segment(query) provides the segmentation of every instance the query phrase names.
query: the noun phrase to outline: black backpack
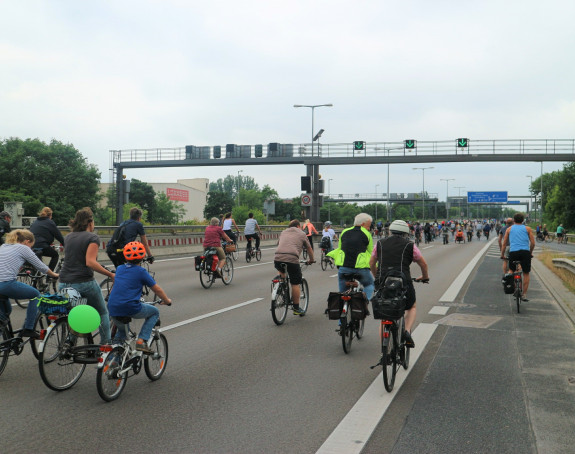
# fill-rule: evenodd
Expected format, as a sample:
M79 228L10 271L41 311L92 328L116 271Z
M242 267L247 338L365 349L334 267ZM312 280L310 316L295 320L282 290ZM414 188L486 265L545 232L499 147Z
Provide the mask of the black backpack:
M406 303L406 285L407 279L403 272L396 270L389 270L382 280L383 284L378 288L372 300L373 315L375 319L388 319L393 320L401 318L404 314Z
M326 236L324 237L322 237L322 239L320 243L320 248L323 249L328 249L330 245L330 238Z
M111 238L106 247L106 251L108 254L117 253L118 249L122 249L126 243L125 236L125 232L127 221L124 221L116 228Z

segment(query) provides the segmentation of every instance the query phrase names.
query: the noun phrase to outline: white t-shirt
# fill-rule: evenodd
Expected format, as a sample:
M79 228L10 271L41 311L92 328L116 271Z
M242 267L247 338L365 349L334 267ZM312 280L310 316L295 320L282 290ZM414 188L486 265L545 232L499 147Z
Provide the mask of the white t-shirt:
M223 227L222 227L224 231L233 229L232 228L232 219L230 218L228 219L224 219L223 223Z
M322 231L322 237L328 236L332 242L333 242L335 235L335 231L331 228L330 228L326 231L324 228Z
M245 225L244 234L246 235L251 234L255 234L256 232L256 227L258 224L257 220L253 218L249 218L245 221Z

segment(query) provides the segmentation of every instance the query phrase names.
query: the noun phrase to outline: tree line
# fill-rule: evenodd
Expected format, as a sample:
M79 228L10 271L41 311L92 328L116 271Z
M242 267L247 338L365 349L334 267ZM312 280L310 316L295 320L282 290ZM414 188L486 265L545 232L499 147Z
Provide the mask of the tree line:
M0 141L0 201L22 201L26 216L36 215L44 206L50 206L54 212L53 220L59 225L66 225L80 207L92 207L98 225L113 225L115 221L116 195L113 185L106 195L99 194L100 173L95 164L90 164L74 146L54 139L48 143L35 139L8 138ZM252 177L240 174L230 175L210 183L204 214L205 219L231 212L238 223L243 223L249 212L253 212L259 223L288 223L291 219L304 217L299 194L287 199L280 198L276 190L265 184L261 189ZM530 190L540 203L542 197L544 221L551 230L560 224L570 230L575 228L575 163L564 164L563 170L547 173L533 180ZM148 224L163 225L180 225L184 213L182 205L169 199L165 193L156 193L151 185L133 178L131 182L130 203L124 206L124 218L128 217L129 208L137 206L144 211L144 219ZM331 220L335 225L350 225L357 213L366 212L376 219L386 220L387 205L383 203L372 203L360 206L356 203L340 202L326 202L320 209L321 221ZM391 203L391 218L411 220L461 218L458 207L451 206L448 214L444 201L436 204L425 203L425 217L419 204L405 205ZM509 216L514 210L493 206L473 209L470 217L499 218ZM274 214L264 212L264 202L274 202ZM103 196L106 202L103 208L98 207Z

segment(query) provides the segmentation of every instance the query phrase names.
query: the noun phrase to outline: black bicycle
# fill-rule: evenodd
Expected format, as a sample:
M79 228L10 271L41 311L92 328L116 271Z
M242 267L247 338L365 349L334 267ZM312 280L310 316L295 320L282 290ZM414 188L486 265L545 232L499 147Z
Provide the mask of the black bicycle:
M258 261L260 261L262 256L261 250L257 249L253 246L248 246L246 249L246 253L245 257L247 263L251 262L252 258L254 258Z
M286 278L282 278L278 275L272 280L271 309L272 319L276 325L282 325L287 317L288 308L293 308L293 303L291 299L291 285L286 264L282 264ZM301 313L299 314L302 318L306 314L309 304L309 288L306 279L302 277L302 281L300 284L300 300L299 305ZM307 261L300 261L300 266L304 269L308 266Z
M523 288L523 283L522 279L523 275L521 267L521 261L512 261L515 267L515 271L512 272L513 276L514 285L515 285L513 296L516 302L517 312L520 313L520 308L523 297L523 293L522 286Z
M381 346L381 358L379 363L371 367L371 369L379 366L383 366L383 380L385 389L390 393L393 389L397 372L400 366L407 370L409 366L410 354L410 349L406 345L406 341L404 336L405 330L404 307L405 309L405 295L406 289L400 285L398 280L398 295L388 301L393 305L384 308L378 305L378 297L373 299L373 306L374 318L381 320L380 334ZM415 282L429 283L429 279L420 281L415 278L411 278ZM402 279L393 277L392 279Z
M19 336L22 329L13 330L10 318L0 313L0 375L2 374L6 366L10 356L17 356L21 354L26 344L30 342L32 338L25 339Z
M365 313L361 307L363 297L367 301L363 292L363 288L359 282L360 274L352 274L343 274L346 281L346 291L341 294L340 299L341 313L339 323L339 334L341 337L343 349L346 354L350 353L353 339L355 336L359 341L363 336L365 321ZM352 300L360 296L359 303L358 308ZM359 318L354 314L361 312Z
M35 288L42 294L48 293L57 294L57 279L52 278L38 270L26 261L19 271L17 276L17 280ZM27 308L30 300L14 299L17 305L22 308ZM64 259L62 256L58 262L54 272L59 273L63 265ZM38 256L39 259L42 259L42 248L33 248L34 253ZM53 245L52 248L57 249Z
M232 282L234 270L233 260L228 255L224 265L220 271L221 275L219 277L216 272L219 259L218 258L216 248L207 248L203 255L195 257L195 268L199 273L201 285L206 289L210 288L216 280L216 279L221 278L224 284L228 285Z

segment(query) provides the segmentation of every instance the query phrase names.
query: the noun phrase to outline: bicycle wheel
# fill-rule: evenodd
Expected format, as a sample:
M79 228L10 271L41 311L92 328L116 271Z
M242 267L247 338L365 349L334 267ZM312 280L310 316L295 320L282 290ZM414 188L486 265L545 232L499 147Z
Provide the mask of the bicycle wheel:
M113 282L111 278L108 277L101 281L100 286L101 291L104 299L107 303L113 284Z
M395 380L397 357L395 347L397 344L396 333L394 329L392 329L386 325L383 332L389 336L382 339L382 354L383 378L385 389L390 393L393 389Z
M149 348L154 352L151 354L146 356L144 362L144 366L146 374L150 380L154 381L160 379L164 372L168 361L168 345L166 337L162 333L157 332L153 333L154 337Z
M401 338L402 339L400 349L401 349L400 354L400 359L402 363L404 370L407 370L409 366L410 354L411 349L406 347L405 343L405 339L403 339L403 335L402 334ZM403 317L401 320L401 325L400 332L403 333L405 330L405 321Z
M235 246L235 251L231 253L231 255L234 261L237 261L239 257L239 250L238 246L236 242L234 242Z
M340 319L341 323L341 334L343 350L347 355L351 351L351 347L354 333L354 328L353 323L351 319L351 312L348 310L345 315L343 313Z
M42 332L43 330L47 330L51 322L46 314L38 313L34 324L34 330L38 332ZM30 346L33 353L36 359L39 359L39 354L38 349L41 341L30 337Z
M247 263L251 262L252 257L251 255L251 251L248 247L248 249L246 249L246 253L245 258Z
M299 316L304 316L308 309L309 301L309 289L308 284L305 278L302 278L302 282L300 285L300 309L304 311L304 313Z
M322 249L320 264L321 264L321 268L324 272L326 270L328 265L327 260L327 259L323 250Z
M10 351L6 345L3 345L0 349L0 375L2 374L7 364L10 352ZM0 344L2 344L10 338L7 327L2 327L0 330Z
M86 363L74 363L73 346L66 341L70 333L67 321L67 317L62 317L56 321L54 326L50 328L40 348L38 361L40 374L43 381L47 387L55 391L62 391L71 388L81 377L86 367ZM75 344L87 344L87 338L78 337Z
M276 295L275 299L272 300L271 305L271 310L273 321L278 325L282 325L286 318L288 309L289 301L289 295L286 283L280 283Z
M229 285L232 281L234 272L234 267L233 262L232 260L228 258L225 263L221 270L222 276L222 280L225 285Z
M517 309L517 313L520 313L521 297L522 297L521 286L521 281L516 281L516 287L514 295L515 297Z
M305 246L302 252L302 254L303 260L307 260L308 256L307 249Z
M98 393L102 399L108 402L112 401L118 398L125 387L128 377L127 371L120 373L123 363L123 358L125 349L121 346L116 346L106 357L97 371L97 389Z
M214 281L213 276L213 272L210 270L205 269L207 270L200 270L200 281L202 286L206 289L210 288Z
M255 251L255 256L257 261L260 261L262 256L261 249L260 251L259 249Z
M332 257L328 257L329 263L330 268L333 269L335 268L335 265Z
M364 336L363 335L365 323L365 319L361 320L359 320L355 322L356 326L356 336L359 340L360 339Z

